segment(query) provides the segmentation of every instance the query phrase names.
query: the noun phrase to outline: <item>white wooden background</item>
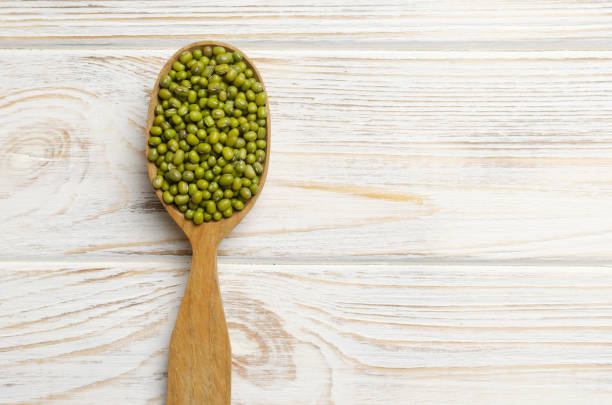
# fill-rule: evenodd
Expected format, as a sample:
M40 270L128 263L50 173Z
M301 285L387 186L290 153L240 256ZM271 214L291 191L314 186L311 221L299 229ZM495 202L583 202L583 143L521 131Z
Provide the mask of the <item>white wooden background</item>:
M245 405L328 404L612 404L612 1L411 1L321 0L300 3L285 0L204 2L188 1L0 1L0 404L164 404L168 342L190 264L189 245L154 197L145 172L143 130L150 87L165 59L181 46L200 39L218 39L239 46L257 63L269 89L273 130L270 175L258 204L220 247L219 272L233 349L233 403Z

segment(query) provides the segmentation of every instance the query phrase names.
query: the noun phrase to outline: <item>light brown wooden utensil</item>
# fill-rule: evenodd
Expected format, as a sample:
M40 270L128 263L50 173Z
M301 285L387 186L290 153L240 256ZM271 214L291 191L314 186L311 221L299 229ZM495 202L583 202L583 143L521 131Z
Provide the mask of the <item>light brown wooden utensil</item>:
M230 404L231 384L231 350L218 282L216 256L217 248L222 239L249 212L262 190L266 178L270 153L270 116L267 102L267 137L266 158L263 172L260 177L259 192L248 201L242 211L235 211L231 218L195 225L191 221L185 219L183 215L176 207L165 204L160 189L155 192L166 210L190 240L193 252L191 270L170 343L169 354L167 397L167 404L176 405L185 405ZM153 88L147 117L146 132L146 155L149 149L148 143L149 133L154 117L154 109L158 102L159 81L171 68L172 64L183 51L206 47L220 45L231 51L239 51L234 46L218 42L203 41L190 44L177 51L166 63L161 70ZM254 72L254 77L264 85L262 77L252 62L243 54L245 61ZM147 160L148 177L153 180L157 171L156 165Z

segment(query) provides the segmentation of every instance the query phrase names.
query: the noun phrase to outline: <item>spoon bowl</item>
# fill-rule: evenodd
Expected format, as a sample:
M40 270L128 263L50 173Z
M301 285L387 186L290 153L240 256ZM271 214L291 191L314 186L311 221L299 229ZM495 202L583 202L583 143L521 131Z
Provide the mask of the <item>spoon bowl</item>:
M231 350L219 287L216 260L217 247L225 235L234 228L251 209L262 190L267 175L270 152L270 124L269 103L266 101L266 156L262 173L259 177L259 191L248 200L242 210L236 211L228 218L196 225L185 217L175 206L164 202L161 189L156 190L156 194L163 206L189 239L193 251L191 270L170 342L168 372L167 405L204 404L229 405L231 392ZM262 84L264 92L265 86L259 71L246 55L233 46L221 42L199 41L188 45L178 50L163 66L155 82L151 95L145 130L146 140L145 157L149 152L148 142L158 100L160 79L171 70L173 62L177 60L181 53L209 46L222 46L232 52L241 52L244 61L253 71L253 77ZM147 160L148 177L153 180L157 173L156 164Z
M183 214L173 204L166 204L163 200L161 190L155 190L156 194L162 204L166 210L191 241L193 235L213 232L222 237L235 227L250 210L260 194L265 182L267 174L270 151L270 123L269 102L265 106L267 112L266 129L267 137L266 154L266 158L263 171L260 176L259 185L260 191L253 196L245 205L244 209L240 211L235 211L231 217L217 221L213 221L200 225L196 225L191 221L185 219ZM200 41L184 46L171 56L162 68L157 78L151 94L150 102L148 112L145 132L146 138L146 143L145 157L148 153L150 148L148 141L150 134L150 130L155 116L154 111L156 105L158 101L159 85L161 78L171 70L173 62L177 60L181 53L186 51L190 51L207 46L222 46L234 53L237 51L241 53L246 64L253 70L254 76L262 85L265 93L265 85L260 73L256 67L246 55L236 47L222 42ZM154 163L147 160L147 169L150 180L154 178L157 173L157 168Z

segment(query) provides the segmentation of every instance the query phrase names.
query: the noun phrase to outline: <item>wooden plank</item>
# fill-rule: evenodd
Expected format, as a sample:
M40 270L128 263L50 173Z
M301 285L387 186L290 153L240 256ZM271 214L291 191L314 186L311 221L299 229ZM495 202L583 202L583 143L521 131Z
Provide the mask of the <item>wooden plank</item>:
M577 48L600 49L609 45L612 34L612 8L608 2L592 1L571 2L551 0L532 2L509 0L492 3L484 0L466 2L448 1L382 1L354 0L348 5L341 0L295 3L279 0L266 2L229 0L219 5L192 0L180 1L80 1L3 1L0 13L0 38L6 46L26 46L82 45L115 46L177 47L180 41L203 39L219 39L233 42L240 47L261 44L281 46L290 45L317 49L322 45L336 47L340 42L353 48L378 47L425 49L571 49Z
M604 403L612 394L612 273L609 267L540 266L345 265L250 265L221 260L219 266L221 284L230 330L233 354L233 404L372 404L383 399L387 404ZM86 404L102 403L162 404L164 399L167 346L189 265L187 258L174 257L154 262L46 263L0 262L0 279L4 292L0 298L0 388L3 404Z
M461 260L610 260L612 229L610 178L612 157L612 52L403 52L365 51L356 55L350 51L247 51L261 69L270 93L272 121L272 153L269 180L253 211L221 245L221 254L229 256L383 260L430 259ZM142 131L149 89L162 62L173 50L146 50L0 51L0 62L6 79L0 83L0 123L4 148L0 149L0 219L3 231L0 258L94 258L156 254L190 254L188 244L153 195L145 172Z

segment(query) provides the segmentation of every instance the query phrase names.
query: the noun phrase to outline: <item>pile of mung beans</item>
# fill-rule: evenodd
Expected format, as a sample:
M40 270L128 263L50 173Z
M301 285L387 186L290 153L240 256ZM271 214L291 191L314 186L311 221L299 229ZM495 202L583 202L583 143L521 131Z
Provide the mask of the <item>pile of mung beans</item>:
M242 210L249 199L257 193L260 176L263 172L266 158L267 98L261 83L256 80L253 70L245 62L240 52L230 52L221 46L206 46L199 49L183 52L172 65L172 69L160 79L157 104L148 142L148 160L157 166L157 174L151 182L156 189L162 189L164 203L175 205L185 218L196 224L228 218L236 211Z

